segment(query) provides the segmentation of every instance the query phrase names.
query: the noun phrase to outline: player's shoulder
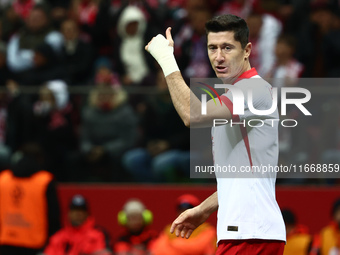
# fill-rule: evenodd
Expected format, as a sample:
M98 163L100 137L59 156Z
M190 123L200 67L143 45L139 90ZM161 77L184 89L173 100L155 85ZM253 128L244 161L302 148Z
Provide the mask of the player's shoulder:
M258 89L272 87L271 84L264 79L260 76L259 75L255 75L250 78L244 79L243 79L239 81L235 84L236 86L241 88L242 89L254 88Z
M241 80L235 85L242 90L244 95L248 95L249 92L251 92L253 96L258 97L262 97L266 95L271 96L272 87L271 84L258 75L255 75L250 78Z

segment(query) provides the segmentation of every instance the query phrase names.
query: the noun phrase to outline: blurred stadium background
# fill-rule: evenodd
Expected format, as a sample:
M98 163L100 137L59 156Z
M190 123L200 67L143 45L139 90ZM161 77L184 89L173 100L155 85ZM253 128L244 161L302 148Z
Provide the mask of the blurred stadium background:
M312 92L312 99L308 107L314 116L305 118L295 109L290 109L288 116L299 121L298 128L280 130L280 164L340 164L340 129L339 108L340 84L337 79L340 75L340 1L333 0L129 0L0 0L0 170L11 169L20 159L22 146L28 143L39 145L44 153L44 168L56 177L62 218L64 222L70 199L75 194L81 193L89 200L92 213L99 224L105 226L114 239L122 228L117 224L116 215L128 198L140 198L154 214L154 228L159 231L168 223L173 220L176 213L174 207L176 198L183 193L192 193L203 199L215 190L214 179L190 179L189 170L190 135L173 108L161 71L144 47L153 36L171 26L175 45L175 55L183 75L189 85L191 77L201 78L214 77L206 54L205 21L214 15L230 12L247 20L250 31L250 40L253 44L251 63L263 77L270 79L275 87L297 86L299 78L334 78L329 84L307 86ZM335 200L340 197L340 179L310 179L303 175L298 178L277 179L277 199L281 208L290 208L296 215L299 222L307 226L312 234L316 234L331 221L331 209ZM210 222L215 223L217 217L211 217Z

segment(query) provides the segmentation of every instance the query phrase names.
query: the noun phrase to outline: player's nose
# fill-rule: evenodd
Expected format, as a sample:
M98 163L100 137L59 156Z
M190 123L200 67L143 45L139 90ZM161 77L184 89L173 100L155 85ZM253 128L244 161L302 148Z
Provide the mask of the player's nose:
M222 51L219 49L218 48L216 55L216 60L215 58L216 62L221 63L223 63L225 59L225 58Z

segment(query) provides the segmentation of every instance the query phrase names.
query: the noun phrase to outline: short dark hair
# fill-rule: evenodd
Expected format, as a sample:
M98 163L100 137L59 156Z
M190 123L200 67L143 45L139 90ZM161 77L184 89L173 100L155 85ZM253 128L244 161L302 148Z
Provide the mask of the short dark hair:
M215 33L219 32L230 31L234 32L234 38L235 40L240 42L243 49L245 48L248 43L249 31L247 24L244 19L241 18L237 16L229 14L225 14L227 15L223 15L217 16L206 22L205 26L206 30L206 35L208 35L210 31L211 32L215 32Z

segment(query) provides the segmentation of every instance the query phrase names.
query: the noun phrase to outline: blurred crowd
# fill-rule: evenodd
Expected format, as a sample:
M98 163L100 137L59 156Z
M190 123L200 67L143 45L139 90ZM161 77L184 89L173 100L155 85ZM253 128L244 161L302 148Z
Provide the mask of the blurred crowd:
M275 87L295 86L298 78L336 78L340 73L340 62L336 60L340 54L340 2L335 0L157 0L0 0L0 169L13 167L23 146L28 143L38 144L44 152L44 168L53 173L59 181L89 181L184 182L189 180L190 149L190 135L173 107L162 72L151 56L143 48L157 33L163 33L170 25L175 43L175 55L185 80L190 84L190 78L214 77L206 52L205 22L214 15L230 13L240 16L247 21L253 46L250 62L262 77L270 79ZM280 133L281 163L340 163L339 115L338 95L332 93L316 95L315 103L310 108L314 117L306 118L294 109L287 114L299 120L299 127L292 130L283 129ZM310 182L302 178L299 182Z

